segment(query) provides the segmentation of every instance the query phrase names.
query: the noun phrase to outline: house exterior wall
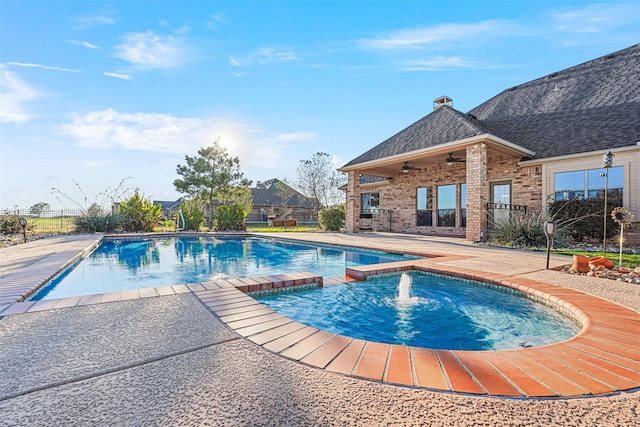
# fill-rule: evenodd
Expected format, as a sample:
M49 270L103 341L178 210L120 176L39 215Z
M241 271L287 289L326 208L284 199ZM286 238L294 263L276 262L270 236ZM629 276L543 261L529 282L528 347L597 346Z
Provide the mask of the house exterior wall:
M640 243L640 224L639 220L640 210L640 149L631 149L620 151L613 151L613 167L623 166L623 205L633 213L635 218L635 223L629 230L625 230L625 238L626 242ZM573 156L566 158L549 160L541 165L543 180L542 186L543 206L547 205L548 201L552 199L555 189L555 173L562 172L602 168L603 161L601 152L583 156Z
M465 237L469 240L480 240L481 233L487 230L487 210L486 206L490 196L490 183L496 181L509 181L512 185L512 204L525 205L530 212L542 212L542 165L518 166L518 159L501 156L486 156L486 147L480 145L474 150L467 151L467 163L441 164L433 165L418 171L413 170L406 174L400 173L392 180L391 184L362 186L352 183L357 192L347 194L347 232L359 232L360 194L370 192L378 192L380 196L380 210L391 210L391 232ZM417 226L416 198L418 187L431 187L434 212L437 207L437 186L456 184L456 199L459 205L461 187L462 183L467 183L467 227L460 227L460 208L456 209L456 227L438 227L435 212L432 226ZM352 188L350 171L349 191ZM472 178L476 182L472 186Z
M487 170L487 179L489 183L499 181L510 181L512 185L512 195L511 204L516 205L526 206L528 212L539 213L543 210L544 200L542 188L542 165L535 165L519 166L519 160L511 157L503 156L490 156L487 161L488 165Z
M347 187L345 221L345 232L350 233L359 232L360 195L360 174L358 170L349 171L347 175L348 180L347 183Z

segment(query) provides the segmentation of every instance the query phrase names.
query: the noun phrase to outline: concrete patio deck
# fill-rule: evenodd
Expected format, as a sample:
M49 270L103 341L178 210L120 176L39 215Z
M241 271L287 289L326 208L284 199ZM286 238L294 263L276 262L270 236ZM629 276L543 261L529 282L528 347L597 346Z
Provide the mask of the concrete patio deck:
M9 425L89 424L264 425L637 425L636 416L640 408L639 312L640 286L544 270L545 254L490 248L478 248L464 241L409 235L376 234L364 235L283 233L280 237L391 250L445 255L427 262L434 269L466 275L479 271L482 276L540 290L540 294L562 294L563 299L578 297L569 304L588 318L587 327L602 334L595 341L583 335L554 354L552 346L481 357L475 352L426 352L399 346L370 346L320 331L299 333L304 328L257 307L258 311L245 309L252 300L233 287L215 283L200 287L178 286L49 302L8 304L7 300L60 267L95 241L95 236L51 239L0 250L0 297L7 298L0 306L0 373L0 418ZM363 362L348 367L335 356L357 353ZM523 397L587 395L602 394L590 398L541 400ZM468 393L503 395L513 398L475 397ZM553 256L552 265L566 264L569 258ZM523 363L538 374L523 377ZM231 302L245 308L234 312ZM265 322L282 322L265 329ZM433 388L466 393L436 392ZM436 366L423 362L430 359L438 361ZM297 331L299 340L289 340Z

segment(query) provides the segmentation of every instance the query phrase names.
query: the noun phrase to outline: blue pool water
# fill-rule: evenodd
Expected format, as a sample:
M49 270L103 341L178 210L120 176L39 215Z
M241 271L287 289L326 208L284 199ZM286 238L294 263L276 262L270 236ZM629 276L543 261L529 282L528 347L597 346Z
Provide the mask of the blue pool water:
M564 340L577 334L581 328L575 322L550 308L519 295L498 290L475 282L465 281L434 275L410 273L411 285L408 291L399 287L400 277L396 275L358 282L293 293L258 297L259 300L277 312L307 325L354 338L393 344L401 344L427 348L475 350L510 349L543 345Z
M176 237L162 237L148 240L124 240L104 241L91 255L53 280L34 296L32 300L51 299L171 285L195 283L222 279L270 275L291 272L309 272L327 277L344 276L346 267L412 259L416 257L324 245L302 244L255 237L196 238Z

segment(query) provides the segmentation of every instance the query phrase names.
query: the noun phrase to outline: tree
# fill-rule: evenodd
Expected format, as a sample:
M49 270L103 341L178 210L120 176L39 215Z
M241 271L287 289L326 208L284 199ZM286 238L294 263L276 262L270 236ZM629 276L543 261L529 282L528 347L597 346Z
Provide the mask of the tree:
M344 176L338 173L331 161L329 154L321 152L317 152L309 160L301 160L297 170L298 186L305 195L316 200L320 207L324 208L336 205L344 201L344 193L338 188L345 183Z
M39 202L30 207L30 211L29 209L30 214L36 215L40 215L45 211L50 209L50 205L48 203L44 202Z
M185 156L186 165L177 165L177 173L183 178L174 180L174 186L179 192L188 194L192 197L199 197L207 204L209 215L207 224L210 230L214 227L214 203L216 199L222 204L233 200L238 192L249 187L251 181L244 178L243 174L240 170L240 165L238 157L230 157L225 148L220 146L217 139L212 146L201 148L195 157Z

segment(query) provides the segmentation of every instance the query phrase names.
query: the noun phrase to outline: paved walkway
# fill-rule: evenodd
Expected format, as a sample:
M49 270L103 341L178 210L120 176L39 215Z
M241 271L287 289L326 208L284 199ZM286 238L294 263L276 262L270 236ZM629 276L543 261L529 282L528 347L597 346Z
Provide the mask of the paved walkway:
M224 324L224 316L213 316L208 309L216 306L211 290L171 287L146 298L141 293L111 296L109 304L95 304L107 300L103 297L64 303L59 301L54 308L29 304L0 305L0 353L0 418L5 425L59 425L63 424L140 425L151 424L184 425L332 425L638 425L635 416L640 410L640 397L631 384L631 393L616 393L585 399L521 400L453 394L360 379L317 368L318 363L298 363L247 340ZM640 286L544 270L545 254L476 247L464 241L389 234L358 236L322 234L283 233L282 237L319 240L330 243L400 251L416 251L445 255L437 265L450 271L473 270L511 279L560 284L565 291L579 290L631 308L631 318L640 310ZM54 254L75 254L92 245L95 239L75 237L36 242L0 250L0 289L17 277L26 282L25 270L32 270L37 282L54 263ZM598 371L609 376L609 380L640 382L637 353L631 352ZM579 371L587 368L574 365L570 357L563 360L545 359L543 350L532 363L536 366L554 364ZM638 322L627 323L625 333L611 337L622 350L622 336L627 336L627 345L637 345ZM552 265L566 264L569 258L553 256ZM587 366L603 365L603 356L597 356ZM629 372L623 372L621 362L634 361ZM227 287L222 293L239 291ZM592 384L604 384L591 378ZM488 387L500 386L490 381ZM578 389L585 384L571 384ZM70 260L60 258L61 265Z

